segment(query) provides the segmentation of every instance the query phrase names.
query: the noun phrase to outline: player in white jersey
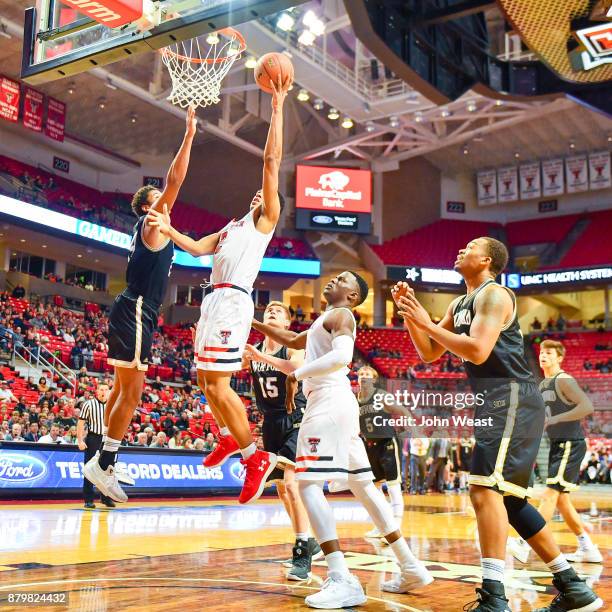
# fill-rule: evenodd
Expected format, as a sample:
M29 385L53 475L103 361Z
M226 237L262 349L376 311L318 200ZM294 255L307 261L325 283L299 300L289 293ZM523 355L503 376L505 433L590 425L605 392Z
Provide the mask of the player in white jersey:
M367 601L360 583L349 571L339 544L333 512L324 495L323 486L326 480L346 485L367 510L374 523L390 545L400 564L400 573L381 587L385 591L401 593L429 584L433 579L423 564L414 557L395 520L382 492L376 488L364 445L359 436L359 408L347 375L352 357L357 326L351 311L366 299L368 291L367 283L356 273L346 270L328 283L322 293L329 307L313 324L310 329L299 334L253 321L253 327L272 339L292 349L306 349L305 363L287 376L287 411L293 411L298 381L303 381L303 391L308 400L299 433L295 471L300 493L316 538L325 554L328 567L328 577L319 593L306 597L306 604L311 607L328 609L360 605Z
M156 213L151 214L148 222L170 237L176 245L195 256L214 253L210 287L212 291L205 295L201 307L201 316L196 329L195 348L199 385L204 392L220 430L220 440L217 448L205 458L204 465L211 468L220 465L231 455L241 451L245 468L245 481L239 499L240 503L248 503L257 499L262 493L266 479L277 462L275 454L257 450L253 440L243 403L230 385L232 373L241 369L243 352L249 335L254 309L251 292L267 247L272 237L281 212L283 201L278 191L278 177L282 154L283 106L291 82L279 83L275 86L272 98L272 114L264 155L263 185L252 200L249 212L238 221L233 220L218 232L196 241L172 228L169 217Z

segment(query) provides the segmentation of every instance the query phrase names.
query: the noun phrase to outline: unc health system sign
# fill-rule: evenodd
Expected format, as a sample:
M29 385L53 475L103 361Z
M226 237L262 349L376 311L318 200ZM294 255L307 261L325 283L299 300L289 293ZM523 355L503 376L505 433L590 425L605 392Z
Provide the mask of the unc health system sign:
M153 492L157 493L204 492L211 490L242 488L244 472L239 460L235 458L216 468L205 468L202 463L203 454L199 452L163 450L144 450L133 447L120 447L119 462L135 480L135 486L129 488L136 493ZM5 443L0 448L0 497L9 498L21 492L49 493L54 490L66 493L82 489L83 453L71 445L57 445L14 443Z
M296 229L309 230L362 233L370 233L372 203L371 186L371 172L368 170L298 165L296 169Z
M557 270L524 274L516 273L505 273L500 276L499 281L502 285L514 290L531 287L557 286L575 283L585 283L612 282L612 267L603 267ZM387 279L394 281L406 281L410 284L453 287L461 285L463 281L459 273L454 270L413 266L387 266Z

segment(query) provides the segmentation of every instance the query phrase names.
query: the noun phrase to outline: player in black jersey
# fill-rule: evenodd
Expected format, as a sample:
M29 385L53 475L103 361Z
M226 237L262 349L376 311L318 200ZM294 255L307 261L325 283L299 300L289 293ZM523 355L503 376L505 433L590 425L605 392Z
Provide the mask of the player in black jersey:
M472 610L482 612L510 611L503 584L508 523L524 538L553 573L553 583L560 592L550 605L539 612L590 612L600 608L604 603L577 575L560 550L542 516L527 501L531 476L544 427L545 405L525 356L523 340L516 313L516 299L512 292L496 283L495 279L508 264L508 252L504 244L488 236L472 240L459 252L454 266L464 279L467 293L451 302L441 322L435 325L406 282L398 283L391 292L422 360L429 362L437 360L448 350L462 358L469 381L481 400L475 415L482 425L476 429L471 474L469 479L471 500L476 514L482 559L483 582Z
M301 390L301 382L295 397L295 410L289 415L286 408L286 376L303 364L303 350L290 349L267 337L256 346L246 345L245 360L249 362L257 408L263 415L262 433L264 450L278 455L278 465L267 480L276 483L279 496L289 516L296 538L293 550L292 565L286 577L292 580L306 580L309 576L313 554L322 554L314 538L309 537L309 523L307 514L299 495L295 474L295 463L298 433L306 405L306 399ZM281 302L271 301L264 311L263 322L273 327L289 329L291 322L291 315L288 307Z
M84 475L104 494L119 502L125 502L127 497L118 482L114 467L119 446L141 397L144 380L148 366L153 334L156 327L160 307L165 295L174 255L173 243L160 232L159 228L144 223L149 210L171 211L187 172L191 148L197 125L195 109L190 107L186 115L186 131L181 146L168 171L163 192L149 185L138 190L132 199L132 210L138 218L131 243L126 274L127 287L115 300L109 318L108 345L108 363L114 366L115 372L113 388L105 409L105 429L102 450L84 466Z
M395 429L390 425L375 418L385 415L390 416L391 408L381 402L382 406L377 407L374 397L377 393L386 393L376 386L379 377L378 373L373 367L364 366L357 371L359 386L358 401L360 412L360 430L374 477L374 482L378 484L386 483L387 490L393 514L401 526L404 510L404 503L401 486L401 465L399 457L399 448ZM366 537L377 538L383 538L383 534L376 528L366 533Z
M562 364L565 354L565 347L561 342L553 340L545 340L540 344L539 362L545 377L539 386L547 409L546 429L550 441L547 486L538 510L547 522L551 521L556 508L578 540L578 550L572 555L567 555L568 561L581 562L601 563L603 559L596 545L591 541L585 526L570 499L570 493L578 489L580 466L587 451L587 447L581 420L593 412L593 407L591 402L572 376L563 371ZM509 539L509 549L520 562L527 563L530 551L529 545L520 539Z

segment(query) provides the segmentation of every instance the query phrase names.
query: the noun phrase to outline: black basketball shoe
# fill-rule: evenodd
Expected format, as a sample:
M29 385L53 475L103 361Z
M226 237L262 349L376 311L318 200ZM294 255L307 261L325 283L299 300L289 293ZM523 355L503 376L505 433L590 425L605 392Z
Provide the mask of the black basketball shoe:
M603 605L603 601L596 594L584 581L576 575L575 570L572 568L558 573L553 576L553 583L559 592L548 607L540 608L535 612L593 612L600 609Z
M465 605L463 609L466 612L511 612L508 603L508 599L506 599L504 585L500 582L489 580L483 580L482 588L475 588L478 595L478 599Z
M306 580L310 577L312 555L308 540L297 539L293 549L293 560L292 567L287 574L287 579L297 581Z

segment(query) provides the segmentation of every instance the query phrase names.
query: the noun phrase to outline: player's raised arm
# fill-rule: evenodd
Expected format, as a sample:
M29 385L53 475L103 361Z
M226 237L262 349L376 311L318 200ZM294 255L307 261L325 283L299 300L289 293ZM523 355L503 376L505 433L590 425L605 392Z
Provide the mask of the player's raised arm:
M283 136L283 107L289 86L291 82L282 83L279 76L279 83L272 83L273 90L272 97L272 112L268 134L264 152L264 162L262 188L263 203L261 212L256 224L257 229L266 234L272 231L276 225L280 216L281 208L278 191L279 187L279 174L282 158Z
M324 355L298 368L292 375L298 381L308 378L326 375L341 369L349 365L353 359L354 341L354 331L355 325L354 320L349 311L343 308L336 310L325 318L324 326L332 337L332 350Z
M512 300L509 294L505 289L495 286L485 290L475 300L475 316L470 329L470 336L458 334L432 322L427 312L414 296L409 294L400 299L402 316L407 319L417 328L423 331L440 345L460 357L475 364L482 364L487 360L493 349L506 320L513 307Z
M306 345L307 330L300 333L285 329L274 327L260 322L253 318L252 327L276 342L292 349L304 349Z
M173 228L171 224L170 216L166 204L161 212L151 209L147 215L146 224L147 227L157 228L160 234L170 239L180 248L192 255L197 257L213 253L219 241L219 233L215 233L204 237L197 241Z
M152 206L152 210L162 211L165 204L170 213L186 176L189 164L192 144L197 128L197 118L195 114L195 108L191 106L187 109L186 122L186 128L184 137L180 147L168 171L166 178L165 187L160 197Z
M580 420L594 412L594 408L591 401L581 388L573 377L566 377L562 375L557 378L556 384L560 395L567 404L576 404L572 409L554 416L550 417L547 423L548 426L560 423Z
M414 296L414 290L405 282L399 282L391 290L392 296L399 309L399 313L404 319L405 326L408 331L420 357L424 361L429 363L437 360L448 350L438 342L434 340L424 331L415 325L408 316L404 316L402 308L403 304L407 304L406 300L402 303L402 299L409 295ZM451 331L453 330L452 309L455 302L453 301L449 306L443 318L438 325L443 328Z
M259 350L248 343L245 347L245 354L249 361L258 361L266 363L270 365L284 374L290 374L302 365L304 361L304 354L302 350L288 349L289 359L284 359L270 355Z

